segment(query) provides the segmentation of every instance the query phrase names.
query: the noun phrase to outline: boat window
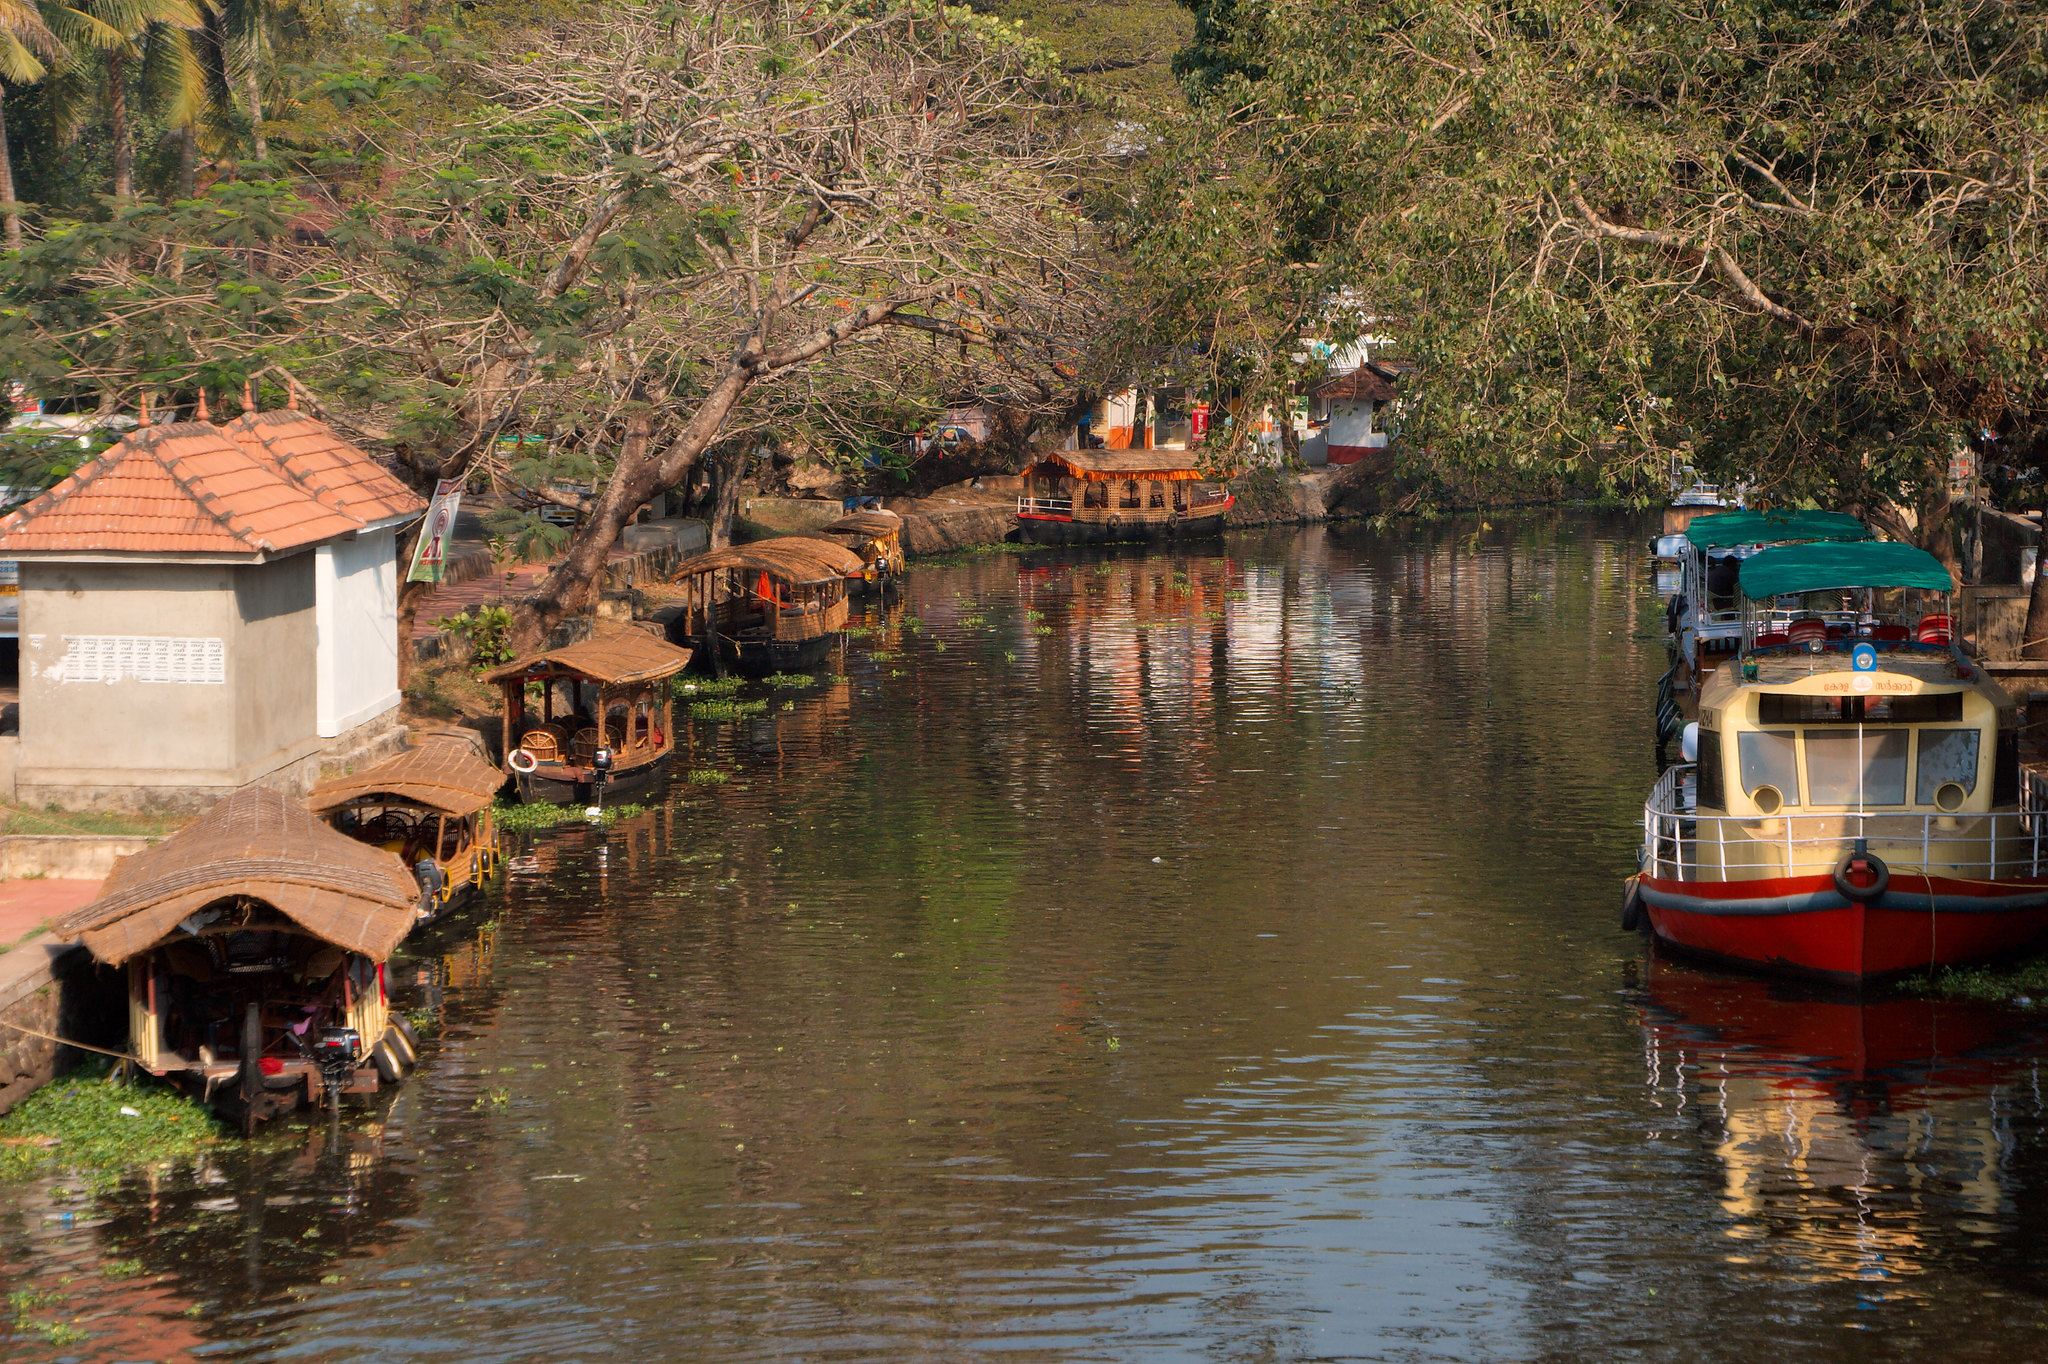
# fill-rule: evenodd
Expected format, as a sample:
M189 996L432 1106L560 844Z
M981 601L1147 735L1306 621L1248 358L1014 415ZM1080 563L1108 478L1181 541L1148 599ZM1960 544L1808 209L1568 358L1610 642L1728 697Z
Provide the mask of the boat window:
M1995 752L1993 803L2000 806L2017 804L2020 798L2020 768L2017 730L2000 729L1998 733Z
M1150 484L1149 493L1149 507L1153 509L1163 509L1165 505L1164 487L1161 483L1154 481Z
M1121 504L1125 508L1136 508L1140 506L1139 485L1135 480L1126 482Z
M1746 795L1753 795L1759 787L1767 785L1777 788L1787 806L1798 806L1798 781L1796 763L1796 733L1792 731L1746 731L1737 735L1741 783Z
M1719 731L1702 728L1698 734L1696 778L1696 804L1699 808L1726 809Z
M1083 507L1106 507L1108 503L1109 486L1106 482L1092 480L1084 484L1083 495Z
M1924 729L1919 732L1919 748L1916 769L1915 804L1933 804L1935 793L1942 784L1953 782L1961 785L1966 793L1974 793L1979 762L1980 731L1972 728L1956 729Z
M1176 510L1184 510L1186 506L1186 488L1183 482L1176 481L1173 485L1173 504Z
M1766 693L1758 697L1758 720L1759 724L1864 723L1916 724L1958 722L1962 719L1962 696L1961 692L1918 696L1876 696L1837 698Z
M1867 806L1904 805L1906 798L1906 775L1909 730L1849 730L1804 730L1809 800L1813 805Z

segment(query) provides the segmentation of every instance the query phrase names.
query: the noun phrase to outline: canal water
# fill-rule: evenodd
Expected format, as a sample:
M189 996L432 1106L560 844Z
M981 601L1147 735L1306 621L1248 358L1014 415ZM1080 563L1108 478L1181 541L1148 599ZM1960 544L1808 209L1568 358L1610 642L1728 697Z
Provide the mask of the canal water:
M410 944L395 974L438 1026L421 1068L397 1096L330 1139L316 1122L122 1185L96 1202L53 1181L12 1191L0 1221L0 1278L65 1335L1 1335L4 1360L1126 1360L2022 1359L2048 1357L2048 1159L2037 1028L2026 1013L1898 999L1863 1005L1661 961L1615 923L1653 762L1649 703L1665 659L1641 520L1536 516L1415 526L1250 533L1182 549L981 554L915 571L815 688L779 690L738 721L694 723L670 795L639 816L535 837L537 866Z

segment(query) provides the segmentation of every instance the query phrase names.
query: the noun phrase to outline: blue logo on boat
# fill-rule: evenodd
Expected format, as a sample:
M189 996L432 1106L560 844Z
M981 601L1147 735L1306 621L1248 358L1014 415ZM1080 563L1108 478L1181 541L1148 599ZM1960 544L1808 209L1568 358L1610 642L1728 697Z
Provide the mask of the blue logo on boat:
M1871 643L1857 643L1851 653L1853 672L1874 672L1877 667L1877 651Z

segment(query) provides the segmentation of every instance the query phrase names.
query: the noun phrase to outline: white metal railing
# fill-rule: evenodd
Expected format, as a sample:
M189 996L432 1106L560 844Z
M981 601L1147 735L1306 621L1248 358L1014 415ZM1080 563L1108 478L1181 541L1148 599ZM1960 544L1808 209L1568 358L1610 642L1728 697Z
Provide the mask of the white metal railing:
M1073 501L1072 497L1062 498L1047 498L1019 496L1016 514L1030 516L1071 516L1073 511Z
M1687 880L1740 880L1829 873L1859 839L1891 869L1962 879L2008 879L2043 875L2044 831L2048 831L2048 782L2032 771L2023 772L2019 812L1940 814L1838 811L1805 814L1792 807L1772 817L1696 814L1694 764L1672 766L1661 775L1645 805L1642 871L1655 878Z

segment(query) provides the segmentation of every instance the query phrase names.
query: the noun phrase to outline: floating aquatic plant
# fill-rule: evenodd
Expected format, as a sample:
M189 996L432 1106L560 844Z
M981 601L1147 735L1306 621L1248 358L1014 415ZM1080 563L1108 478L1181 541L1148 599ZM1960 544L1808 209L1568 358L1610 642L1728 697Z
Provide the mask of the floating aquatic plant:
M729 721L764 712L767 708L767 701L762 699L744 700L722 698L691 703L689 713L693 719Z
M190 1158L227 1134L207 1107L159 1083L127 1083L111 1078L111 1063L95 1062L70 1073L26 1098L0 1121L0 1180L18 1180L64 1169L109 1181L127 1168Z
M583 808L542 803L510 804L500 801L493 806L493 818L500 830L510 832L528 832L570 823L586 822L587 816ZM645 813L645 807L637 804L625 803L603 807L603 819L607 823Z
M745 679L737 676L718 678L709 678L693 676L678 676L671 682L672 693L680 697L697 699L734 696L746 685Z

